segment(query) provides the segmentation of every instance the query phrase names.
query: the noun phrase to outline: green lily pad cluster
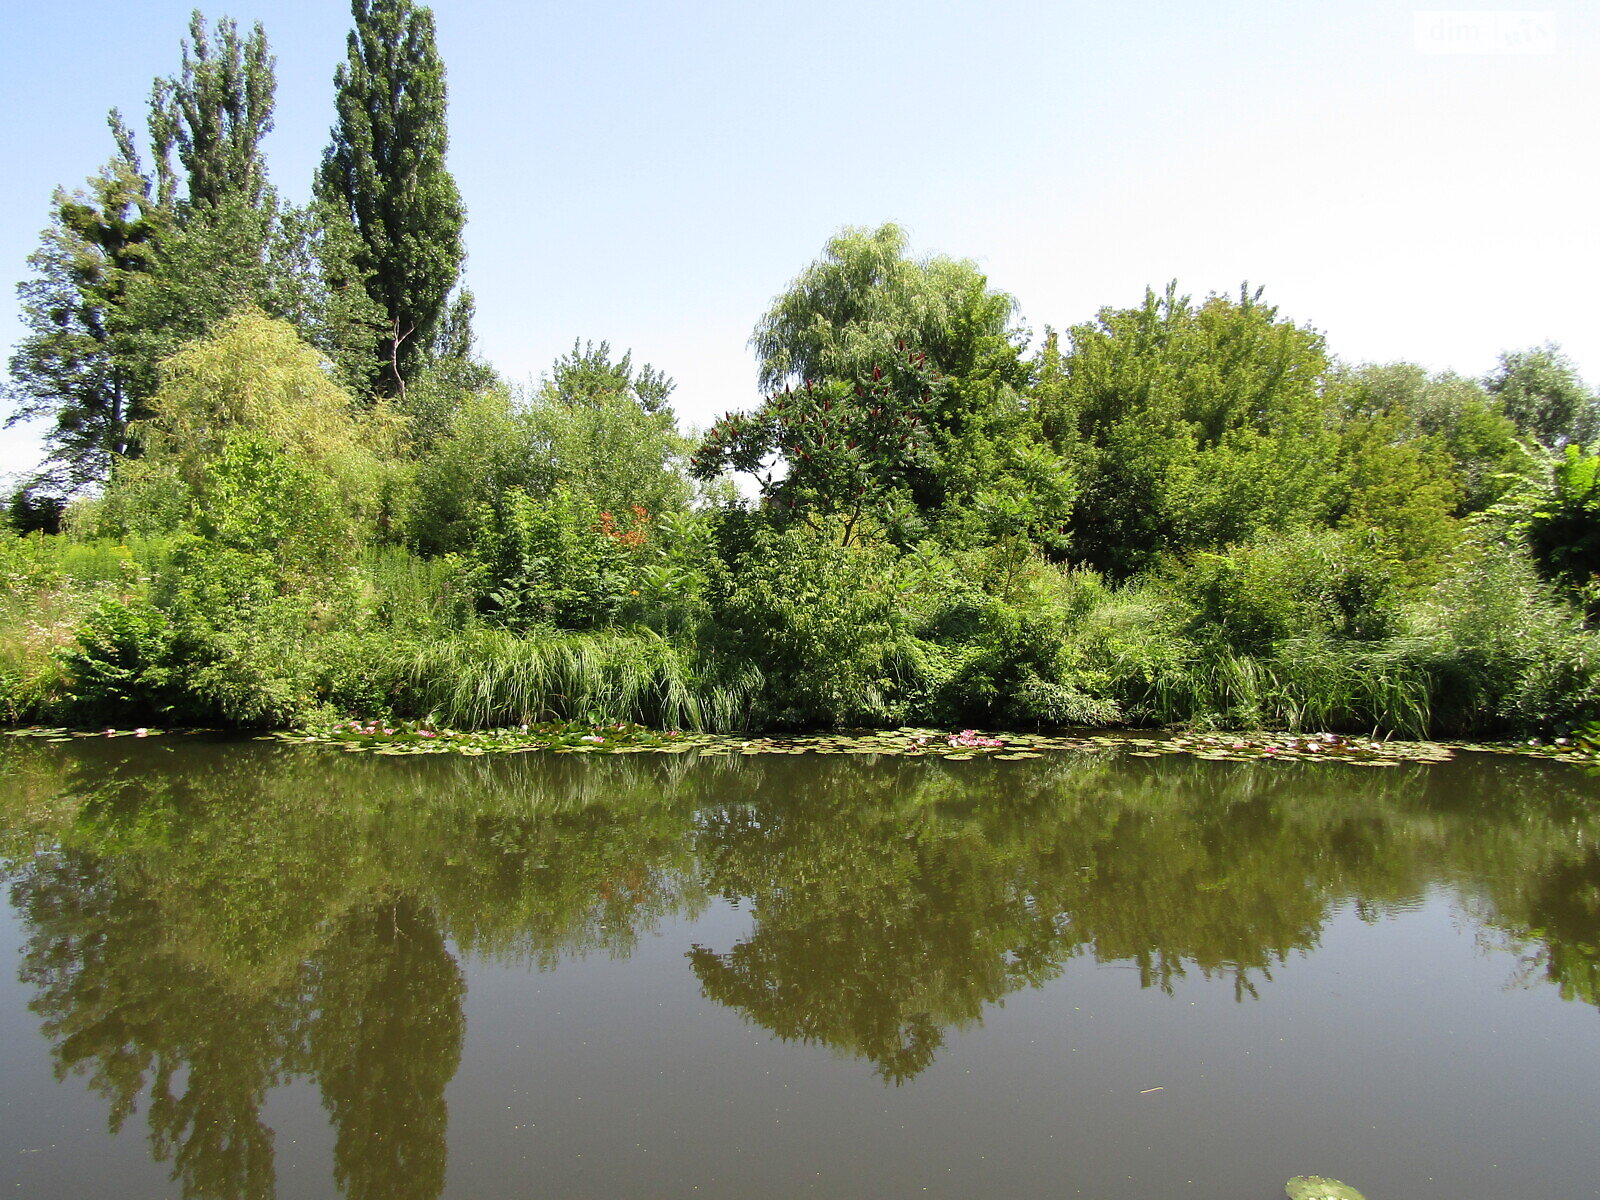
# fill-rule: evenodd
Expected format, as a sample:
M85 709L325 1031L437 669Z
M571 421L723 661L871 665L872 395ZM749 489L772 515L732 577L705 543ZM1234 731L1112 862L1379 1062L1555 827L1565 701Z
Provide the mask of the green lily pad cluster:
M1437 743L1388 741L1327 733L1302 735L1280 734L1229 734L1173 737L1168 743L1170 753L1182 753L1209 760L1238 761L1339 761L1352 765L1370 767L1390 767L1409 762L1444 762L1454 757L1453 747Z
M396 755L453 753L463 755L528 752L697 754L705 757L808 754L935 758L954 762L986 757L1006 761L1038 758L1049 753L1118 753L1147 759L1177 755L1216 761L1331 761L1365 768L1448 761L1461 751L1563 760L1592 767L1600 764L1600 727L1549 742L1458 744L1384 740L1327 733L1107 733L1061 734L959 731L922 727L763 737L652 730L632 723L549 722L479 731L461 731L410 720L350 719L266 736L287 743L332 745L347 750ZM88 730L36 726L3 731L9 736L60 742L90 738L144 737L204 731L145 728Z
M630 723L549 722L483 731L462 731L435 727L424 721L348 720L295 732L270 735L275 739L292 743L334 745L349 751L396 755L451 753L465 755L526 752L544 750L563 752L618 752L665 749L693 739L677 731L658 732Z
M1508 750L1525 756L1567 761L1587 765L1600 765L1600 721L1577 731L1569 736L1543 740L1534 739L1522 744L1509 747L1480 747L1485 750L1504 753Z
M1319 1176L1299 1176L1288 1180L1285 1190L1289 1200L1366 1200L1361 1192L1348 1185L1336 1180Z
M142 738L177 732L186 733L199 732L191 730L170 731L146 727L127 729L106 728L102 730L86 730L57 727L30 726L22 728L4 730L6 736L37 739L52 742L65 742L75 740L131 737Z
M1083 739L1047 738L1016 734L994 735L971 730L952 732L930 728L902 727L895 730L834 733L785 737L733 738L709 738L701 745L700 754L788 754L859 755L905 757L933 757L955 760L989 757L1010 759L1039 757L1041 748L1081 749L1087 746Z

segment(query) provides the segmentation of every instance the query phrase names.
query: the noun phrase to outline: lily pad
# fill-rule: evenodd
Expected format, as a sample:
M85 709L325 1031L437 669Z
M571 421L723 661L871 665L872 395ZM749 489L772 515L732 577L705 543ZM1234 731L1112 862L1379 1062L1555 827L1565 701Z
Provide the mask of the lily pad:
M1365 1200L1364 1195L1354 1188L1339 1181L1319 1176L1301 1176L1290 1179L1286 1185L1286 1194L1290 1200Z

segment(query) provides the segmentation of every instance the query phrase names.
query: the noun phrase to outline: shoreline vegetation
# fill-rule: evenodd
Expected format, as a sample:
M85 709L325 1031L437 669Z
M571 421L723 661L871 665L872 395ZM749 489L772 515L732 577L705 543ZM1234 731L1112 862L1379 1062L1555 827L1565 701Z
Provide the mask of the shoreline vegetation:
M0 722L317 730L359 714L473 732L557 721L746 736L863 728L1275 728L1420 740L1569 737L1600 719L1600 400L1555 345L1510 352L1481 380L1412 365L1341 363L1314 326L1282 316L1257 287L1193 299L1173 284L1038 337L970 259L915 254L898 226L842 229L756 320L753 406L680 430L666 373L582 339L535 384L511 386L473 351L473 298L460 285L464 208L446 167L445 87L429 9L406 0L362 1L336 83L337 122L307 205L288 204L268 182L259 140L271 126L274 63L263 32L194 16L179 75L155 81L145 168L127 122L111 114L116 156L76 194L59 189L22 293L26 334L10 359L12 417L50 420L46 467L13 496L0 542Z
M426 723L351 720L297 730L256 735L257 739L389 756L440 755L473 756L528 753L689 754L705 757L772 755L833 755L922 758L959 762L988 757L1000 761L1032 760L1056 753L1145 757L1185 756L1212 761L1249 762L1331 762L1377 768L1451 761L1458 753L1514 756L1566 762L1593 768L1600 765L1600 727L1571 738L1490 743L1406 741L1321 733L1066 730L1050 733L962 730L904 727L894 730L854 730L775 737L755 737L650 729L623 723L593 724L570 722L469 731L432 727ZM221 731L148 728L88 730L29 725L0 731L0 736L60 743L91 739L207 736Z

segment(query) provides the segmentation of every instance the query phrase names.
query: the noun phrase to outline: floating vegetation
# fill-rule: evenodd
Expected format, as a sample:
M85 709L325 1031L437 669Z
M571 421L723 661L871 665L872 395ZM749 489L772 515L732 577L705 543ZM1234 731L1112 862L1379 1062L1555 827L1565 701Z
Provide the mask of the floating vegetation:
M1600 765L1600 721L1577 731L1570 736L1544 740L1535 739L1522 743L1507 745L1473 745L1470 749L1492 753L1513 753L1525 756L1566 761L1591 766Z
M393 754L559 752L617 752L694 753L704 757L804 754L933 758L955 762L984 758L1008 761L1035 759L1050 753L1119 753L1150 758L1180 755L1222 761L1335 761L1364 766L1394 766L1406 762L1441 762L1452 757L1452 748L1434 743L1388 742L1337 735L1192 735L987 733L969 729L953 732L920 727L755 738L674 731L659 732L628 723L555 722L484 731L457 731L416 722L361 720L270 736L287 742L337 745L345 750Z
M1453 748L1439 743L1386 741L1327 733L1305 735L1280 734L1177 736L1168 741L1166 753L1184 753L1207 760L1254 761L1265 759L1292 761L1340 761L1353 765L1376 767L1395 766L1405 762L1443 762L1453 758Z
M157 728L141 727L123 730L108 728L101 730L87 730L58 727L31 726L4 730L6 736L31 738L54 742L63 742L75 740L131 737L140 738L178 733L187 734L204 732L199 730L162 730Z
M465 755L532 752L697 754L705 757L803 754L935 758L956 763L984 757L1006 762L1033 759L1055 752L1119 754L1143 758L1178 756L1229 762L1335 762L1369 768L1445 762L1462 752L1544 758L1592 766L1600 764L1600 731L1592 729L1568 738L1522 743L1446 743L1386 740L1329 733L1033 733L953 731L922 727L777 736L719 735L677 730L662 731L627 722L548 722L484 730L460 731L426 721L359 719L264 735L267 740L336 746L344 750L396 755L451 753ZM6 735L60 742L91 738L145 737L206 731L144 728L89 731L39 726L5 730Z
M1289 1200L1365 1200L1364 1195L1352 1187L1336 1180L1319 1176L1301 1176L1288 1180L1285 1190Z
M348 751L395 755L432 754L473 755L538 751L575 752L618 752L685 749L699 738L676 731L657 732L631 723L550 722L479 731L463 731L435 727L426 722L371 719L344 721L293 732L275 733L268 737L289 743L334 745Z

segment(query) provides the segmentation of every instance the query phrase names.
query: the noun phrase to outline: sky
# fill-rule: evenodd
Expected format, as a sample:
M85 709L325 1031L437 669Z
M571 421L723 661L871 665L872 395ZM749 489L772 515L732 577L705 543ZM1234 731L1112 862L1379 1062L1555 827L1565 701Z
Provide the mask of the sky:
M1600 184L1600 4L1444 11L1375 0L1187 4L908 0L592 0L564 3L439 0L433 7L450 90L450 164L468 211L466 281L477 297L479 351L511 381L534 380L578 339L608 342L676 378L675 409L689 426L759 402L749 336L760 316L841 227L900 223L917 253L974 259L1038 339L1173 281L1194 297L1261 285L1282 316L1319 329L1344 362L1405 360L1476 376L1492 370L1500 352L1558 342L1592 386L1600 382L1600 239L1594 227ZM0 19L0 281L24 280L56 186L76 187L112 155L105 113L117 106L141 132L152 79L177 73L192 4L159 0L29 4L8 0ZM287 200L305 200L332 121L333 78L351 21L347 7L327 0L237 0L204 14L263 24L277 61L276 123L265 144L271 178ZM0 432L0 475L29 471L41 456L36 426ZM0 339L7 357L24 330L14 292L0 290Z

